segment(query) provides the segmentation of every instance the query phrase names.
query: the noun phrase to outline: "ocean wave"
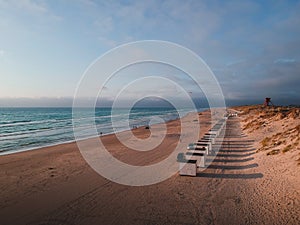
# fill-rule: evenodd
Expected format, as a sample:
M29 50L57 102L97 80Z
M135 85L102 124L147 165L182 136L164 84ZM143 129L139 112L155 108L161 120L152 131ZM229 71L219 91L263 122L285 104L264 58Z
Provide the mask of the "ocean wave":
M56 120L45 120L35 121L29 120L26 120L22 121L9 121L9 122L0 124L0 128L3 127L20 126L25 126L33 124L37 124L52 123L58 121Z
M74 141L74 129L79 133L80 138L88 138L100 134L98 133L106 134L118 132L129 129L133 126L141 126L148 125L149 121L153 122L155 118L159 117L165 121L173 120L183 115L187 114L189 110L159 109L145 109L147 108L129 110L129 115L127 114L128 110L118 109L111 116L111 110L105 109L96 109L97 112L83 109L78 115L81 117L74 119L72 117L72 109L61 109L54 112L53 109L45 109L41 110L32 108L25 111L17 109L11 110L5 117L6 121L0 121L0 152L15 151L45 146ZM21 120L20 115L25 118ZM95 134L95 127L98 134ZM161 120L157 120L157 122L161 122Z

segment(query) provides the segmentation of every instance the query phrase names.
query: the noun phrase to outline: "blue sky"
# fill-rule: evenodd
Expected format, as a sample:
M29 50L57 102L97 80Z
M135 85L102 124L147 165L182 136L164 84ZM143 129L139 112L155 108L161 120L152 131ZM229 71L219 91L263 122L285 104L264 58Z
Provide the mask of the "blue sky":
M152 1L104 1L82 0L66 1L20 0L0 1L0 106L20 106L44 105L55 106L70 105L78 82L87 67L98 57L114 47L128 42L151 39L170 41L187 47L202 57L217 77L228 102L249 103L261 103L265 97L271 96L274 102L280 104L300 103L299 89L300 81L300 1ZM188 90L194 90L191 82L187 79L181 79L180 84ZM120 82L116 81L113 85L120 86L124 81ZM173 95L171 91L165 95Z

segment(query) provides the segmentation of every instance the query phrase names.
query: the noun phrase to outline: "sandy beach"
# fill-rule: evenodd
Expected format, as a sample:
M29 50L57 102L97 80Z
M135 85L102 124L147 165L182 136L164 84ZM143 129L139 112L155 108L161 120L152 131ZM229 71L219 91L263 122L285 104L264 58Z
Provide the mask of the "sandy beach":
M272 136L278 133L284 123L285 129L283 133L288 130L290 136L286 137L286 144L278 145L276 149L285 149L292 140L299 138L299 134L292 129L300 124L299 114L294 117L286 116L275 121L269 117L261 117L258 113L242 107L234 107L231 112L238 112L238 116L230 118L227 124L225 137L219 152L216 158L208 158L210 165L206 170L198 173L196 177L180 176L176 174L170 178L160 183L147 186L136 187L117 184L97 174L85 161L79 151L76 143L69 143L30 151L7 155L0 157L0 212L1 224L10 225L42 225L51 224L81 225L104 224L235 224L300 224L300 172L300 154L299 142L295 141L288 151L279 150L278 154L266 154L275 149L262 142L266 136ZM179 140L180 124L178 119L167 123L167 135L163 142L155 149L147 152L140 152L131 150L121 144L114 134L100 137L115 158L134 165L146 165L158 162L167 157ZM212 127L209 119L211 114L207 111L199 114L201 131L199 137ZM151 131L142 127L132 131L136 137L143 139L148 137ZM266 125L261 124L255 130L247 124L256 122L258 117L265 121ZM272 116L276 117L278 112Z

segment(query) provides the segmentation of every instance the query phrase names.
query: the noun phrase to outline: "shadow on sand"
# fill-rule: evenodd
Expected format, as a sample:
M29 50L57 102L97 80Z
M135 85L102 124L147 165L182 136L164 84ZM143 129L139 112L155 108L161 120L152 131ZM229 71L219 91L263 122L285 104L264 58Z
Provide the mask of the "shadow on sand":
M209 159L205 162L209 163L216 162L231 163L240 163L250 161L255 159L252 157L248 157L250 158L238 159L217 159L211 160Z
M258 164L257 163L253 163L253 164L244 165L240 166L228 165L214 165L212 164L207 167L209 169L215 169L230 170L240 170L254 168L258 167Z
M229 153L233 152L240 153L246 152L244 153L248 152L249 153L254 151L255 150L254 148L250 149L244 149L246 150L238 149L233 149L227 150L229 149L225 149L221 148L223 149L218 150L218 152L223 153Z
M197 177L216 178L233 179L253 179L262 178L263 176L263 174L261 173L243 174L229 174L211 173L204 173L202 172L197 174Z
M245 139L246 135L241 132L239 124L237 121L231 121L226 128L225 136L224 140L216 142L215 146L221 148L216 153L215 157L207 157L206 163L210 164L207 169L199 173L197 173L197 177L217 178L230 179L256 179L264 177L262 173L250 173L245 172L245 170L259 167L257 163L250 163L248 162L255 159L251 156L255 154L255 149L253 146L254 140L249 139ZM239 163L243 165L237 165L234 163ZM249 163L245 165L242 163ZM233 163L233 165L229 164ZM228 171L228 173L225 172Z
M234 158L238 158L247 157L252 155L256 153L252 152L249 152L251 153L241 154L217 154L216 157L223 157ZM232 150L230 153L233 152Z

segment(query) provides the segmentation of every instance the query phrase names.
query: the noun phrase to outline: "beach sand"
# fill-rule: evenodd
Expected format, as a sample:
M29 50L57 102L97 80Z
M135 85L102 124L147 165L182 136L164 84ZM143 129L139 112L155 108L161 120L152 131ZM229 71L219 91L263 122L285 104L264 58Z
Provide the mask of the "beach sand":
M179 176L178 173L163 182L147 186L135 187L118 184L104 178L98 174L85 162L78 149L76 143L69 143L0 157L0 212L1 224L9 225L28 224L32 225L61 224L71 225L90 224L300 224L299 166L292 159L296 153L292 151L282 155L269 156L263 151L256 152L259 147L259 141L253 133L243 130L246 114L229 119L224 142L217 157L212 161L211 166L194 177ZM102 136L102 140L110 150L113 156L123 161L136 165L146 165L160 161L168 156L179 140L180 126L179 120L168 122L168 131L165 139L158 148L148 152L140 152L131 150L120 144L114 135ZM202 112L200 116L201 137L210 127L210 112ZM146 138L150 135L149 131L142 127L132 131L138 138Z

